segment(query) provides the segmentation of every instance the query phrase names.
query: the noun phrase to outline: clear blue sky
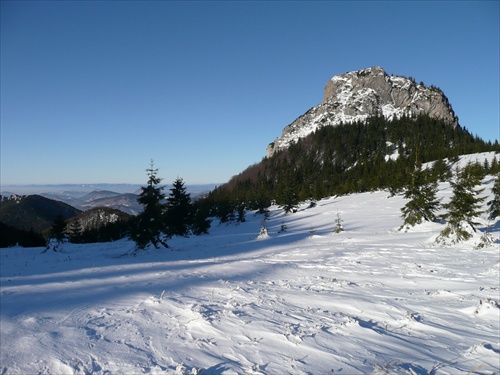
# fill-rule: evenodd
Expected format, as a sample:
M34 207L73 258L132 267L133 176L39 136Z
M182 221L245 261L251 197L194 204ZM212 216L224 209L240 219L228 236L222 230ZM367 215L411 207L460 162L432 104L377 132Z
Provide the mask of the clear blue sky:
M322 99L324 85L334 75L377 65L382 67L390 74L412 76L419 82L440 87L448 97L463 126L485 140L499 139L499 2L421 1L242 2L80 1L1 1L1 184L113 183L146 183L146 170L152 158L166 184L180 176L189 184L223 182L264 157L267 145L280 135L283 128Z

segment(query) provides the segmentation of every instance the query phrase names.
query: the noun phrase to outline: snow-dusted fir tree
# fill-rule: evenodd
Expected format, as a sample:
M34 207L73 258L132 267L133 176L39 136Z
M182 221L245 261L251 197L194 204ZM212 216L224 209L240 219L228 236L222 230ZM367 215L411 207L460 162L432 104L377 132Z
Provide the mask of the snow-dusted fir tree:
M442 244L453 244L470 239L475 231L478 223L474 220L484 212L481 208L481 203L486 199L478 195L485 189L477 189L477 186L481 184L483 176L481 171L472 164L468 164L462 170L456 169L454 180L450 182L452 188L453 194L449 203L442 205L448 212L442 216L448 222L446 227L441 232L436 241Z
M157 177L158 169L155 169L153 160L151 160L150 167L146 170L148 175L147 187L141 187L142 191L139 196L138 201L144 208L142 212L136 217L134 224L131 230L130 238L135 241L138 249L145 249L151 244L158 249L162 246L168 247L166 241L167 235L165 231L165 226L163 216L166 207L164 202L165 196L163 192L163 187L159 185L162 179Z
M269 235L268 236L267 222L269 219L269 212L265 212L264 215L264 216L261 221L261 227L259 235L256 237L259 239L267 238Z
M334 232L336 233L340 233L344 231L344 228L342 224L343 220L342 220L339 212L337 210L336 226Z
M268 236L268 231L266 222L268 217L266 216L262 219L261 224L261 228L258 236L256 237L259 239L267 238Z
M400 230L404 229L408 230L409 228L426 221L430 222L435 220L436 218L435 212L440 208L440 202L437 198L438 184L428 171L422 170L421 165L417 165L411 177L410 183L405 187L404 198L409 200L401 210L402 212L403 224L400 228Z
M492 189L493 196L493 200L488 203L489 205L489 214L488 218L491 220L495 220L495 218L500 218L500 173L496 176L495 180L494 185Z

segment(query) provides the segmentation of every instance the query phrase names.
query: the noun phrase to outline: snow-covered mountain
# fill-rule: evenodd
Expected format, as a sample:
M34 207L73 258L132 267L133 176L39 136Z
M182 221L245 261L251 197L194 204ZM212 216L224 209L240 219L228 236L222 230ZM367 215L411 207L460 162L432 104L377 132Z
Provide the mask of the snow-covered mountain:
M324 89L324 98L320 104L312 108L289 125L284 128L281 136L267 147L267 157L271 156L278 150L286 149L291 144L313 132L320 127L362 121L375 115L383 116L388 119L399 118L405 115L409 116L423 114L443 120L453 126L458 126L458 119L446 97L440 89L432 85L428 87L422 83L418 84L414 79L400 76L390 76L380 67L372 67L335 76L328 81Z

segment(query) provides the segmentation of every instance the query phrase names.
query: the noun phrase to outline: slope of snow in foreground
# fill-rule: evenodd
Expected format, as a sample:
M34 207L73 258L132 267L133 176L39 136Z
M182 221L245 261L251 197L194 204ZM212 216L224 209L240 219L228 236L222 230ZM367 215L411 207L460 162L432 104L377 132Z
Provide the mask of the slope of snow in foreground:
M258 239L262 216L248 213L246 222L239 225L213 225L210 236L171 239L172 251L147 251L134 256L121 256L135 245L126 240L103 244L81 245L65 244L62 253L40 253L42 249L9 248L1 250L1 339L0 374L381 374L496 374L500 366L500 294L499 222L491 223L496 244L488 249L474 250L472 242L446 248L431 244L445 224L433 223L419 226L406 233L397 231L401 224L400 209L405 203L401 196L388 198L388 193L383 191L321 200L315 208L304 206L295 214L286 215L274 206L267 224L269 235ZM338 212L346 230L339 234L333 233ZM451 195L449 184L442 184L440 194L445 203ZM491 194L492 176L484 180L485 195ZM279 233L283 223L287 232Z

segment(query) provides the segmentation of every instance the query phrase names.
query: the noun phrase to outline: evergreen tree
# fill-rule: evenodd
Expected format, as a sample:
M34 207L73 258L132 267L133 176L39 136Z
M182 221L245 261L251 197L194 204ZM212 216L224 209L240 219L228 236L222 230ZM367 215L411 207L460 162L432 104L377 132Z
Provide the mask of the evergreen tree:
M69 229L69 238L70 242L75 243L81 243L82 241L82 234L83 232L81 222L80 220L75 220L74 222L70 224Z
M50 237L58 241L59 242L63 242L66 238L67 237L65 232L66 224L62 214L58 214L55 219L51 229Z
M344 231L343 225L342 224L343 220L342 220L339 212L337 212L336 225L334 232L336 233L340 233Z
M67 236L65 232L66 224L62 214L58 214L54 220L54 222L51 228L49 237L47 242L46 247L43 253L47 252L48 250L52 250L55 252L59 251L60 246L63 242L67 240Z
M490 166L490 169L489 173L491 174L495 174L500 173L500 164L497 159L496 155L495 155Z
M227 200L218 201L215 211L216 216L219 218L220 223L229 223L235 221L236 217L235 215L236 205L232 200L227 199Z
M191 230L194 235L208 234L211 224L211 219L209 219L210 209L208 205L198 201L193 204L193 219L191 227Z
M299 204L299 199L297 190L297 186L295 177L292 171L285 169L286 173L285 177L282 179L282 183L279 188L279 192L277 195L277 202L282 209L287 213L292 212L296 212L298 208Z
M440 181L442 182L447 181L453 176L449 167L446 163L444 159L439 159L434 162L434 163L431 169L431 173L434 180Z
M167 236L165 232L163 217L165 209L163 187L159 186L161 178L157 177L158 169L155 169L153 160L151 160L150 167L146 170L148 174L148 179L147 186L141 188L142 190L139 196L138 201L144 208L142 212L136 217L131 230L130 238L136 242L138 249L144 249L151 243L157 250L161 245L168 247L166 240Z
M167 229L170 235L187 236L189 235L192 219L193 208L191 202L191 198L184 185L183 178L177 178L174 182L167 199L166 222Z
M431 178L430 173L422 170L421 166L417 165L412 175L411 181L406 188L404 195L404 199L409 199L405 206L401 209L404 222L400 229L407 228L412 227L425 221L434 221L436 218L435 213L440 207L439 201L436 197L438 186L437 181Z
M246 214L245 205L243 202L239 202L236 207L237 216L236 219L237 223L241 223L246 221L245 214Z
M456 169L455 176L455 180L450 182L452 187L453 194L449 203L442 206L449 211L442 217L449 222L438 237L436 242L445 244L449 242L453 244L470 239L472 236L472 232L476 232L477 223L473 220L482 213L481 204L486 198L477 196L485 189L475 189L481 182L483 177L475 166L469 164L461 170Z
M488 218L491 220L495 220L495 218L500 218L500 173L496 176L495 180L494 185L492 189L493 196L493 200L489 202L489 214Z

